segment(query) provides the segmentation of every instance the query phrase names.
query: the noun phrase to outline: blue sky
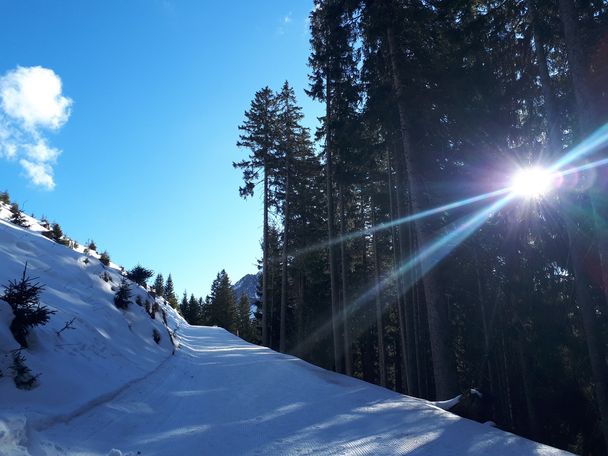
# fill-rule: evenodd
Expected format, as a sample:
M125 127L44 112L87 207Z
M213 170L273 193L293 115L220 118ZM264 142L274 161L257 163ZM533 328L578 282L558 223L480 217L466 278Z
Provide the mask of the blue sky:
M0 189L6 189L26 211L59 222L68 235L82 242L92 237L100 249L107 249L113 260L129 268L138 262L166 275L171 271L178 289L205 296L216 273L224 267L233 280L256 270L256 258L260 257L261 209L259 198L244 201L237 195L242 175L230 165L247 153L236 148L238 129L255 91L267 84L276 91L285 79L294 86L310 127L314 127L322 108L306 97L309 46L306 20L313 1L277 0L224 2L195 0L48 1L0 0L0 77L20 67L40 66L51 70L62 80L62 95L72 100L70 117L59 129L40 129L49 147L62 150L53 167L54 190L48 190L32 183L17 160L0 156Z

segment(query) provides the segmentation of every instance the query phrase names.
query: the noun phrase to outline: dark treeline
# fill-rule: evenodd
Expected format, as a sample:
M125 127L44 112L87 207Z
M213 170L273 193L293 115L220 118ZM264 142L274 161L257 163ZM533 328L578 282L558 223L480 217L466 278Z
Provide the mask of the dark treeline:
M248 158L234 165L244 171L243 198L260 191L264 204L261 276L256 316L259 342L325 367L419 397L444 400L472 387L482 390L487 406L485 417L500 427L543 442L583 454L605 454L608 436L607 293L606 181L601 170L569 177L560 190L540 199L518 199L482 213L499 198L495 197L400 224L401 219L444 204L506 187L518 166L556 162L606 121L608 77L608 5L605 1L541 0L476 1L316 0L311 19L310 96L326 105L319 130L312 133L302 126L302 114L288 82L277 92L265 87L256 93L241 128L240 146L250 151Z

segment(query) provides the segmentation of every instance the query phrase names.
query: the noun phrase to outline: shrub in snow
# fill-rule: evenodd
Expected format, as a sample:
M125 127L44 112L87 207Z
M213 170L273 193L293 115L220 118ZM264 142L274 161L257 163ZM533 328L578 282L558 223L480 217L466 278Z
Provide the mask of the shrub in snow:
M4 191L0 192L0 202L7 204L10 204L10 197L8 192L7 191Z
M106 271L104 271L100 276L106 283L111 282L113 282L112 278L108 272Z
M92 240L87 244L87 248L92 251L96 251L97 249L97 247L94 241Z
M107 251L102 252L102 253L100 257L100 262L105 266L109 266L110 262L110 257Z
M137 265L126 274L128 278L141 286L145 287L147 280L151 278L153 274L153 271L144 267L140 265Z
M127 280L123 278L119 287L114 297L114 303L118 308L123 309L127 309L130 302L131 296L131 292L129 284Z
M25 359L20 351L16 351L13 356L13 362L10 368L13 373L13 379L17 388L28 390L33 389L37 384L38 375L34 376L29 367L25 363Z
M153 328L153 340L158 344L159 344L161 339L161 335L159 331L155 328Z
M10 326L11 331L16 341L23 347L28 347L27 338L30 329L36 326L45 324L49 321L50 316L56 312L45 306L41 306L39 299L39 295L43 291L44 287L31 278L27 276L27 263L24 268L22 276L20 280L9 281L8 285L3 286L5 292L0 298L10 305L14 314L14 318Z
M136 304L141 307L143 304L141 297L138 295L135 300Z
M13 203L10 208L11 216L9 220L12 223L22 227L27 227L29 226L25 218L21 212L17 203Z
M41 226L43 226L46 230L50 230L51 228L51 226L47 218L43 215L40 222Z

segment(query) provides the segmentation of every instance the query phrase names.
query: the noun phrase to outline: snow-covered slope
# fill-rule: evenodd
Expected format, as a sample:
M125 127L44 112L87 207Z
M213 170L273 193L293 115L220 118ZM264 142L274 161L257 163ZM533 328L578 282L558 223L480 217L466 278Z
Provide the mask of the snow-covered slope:
M11 374L13 351L19 348L9 329L14 314L6 302L0 300L0 370L3 375L0 379L0 454L28 454L21 447L27 443L27 436L31 433L84 412L98 403L111 397L131 383L148 375L169 359L174 351L174 345L159 313L153 320L143 308L133 303L127 311L118 310L113 304L114 288L120 282L121 274L115 264L105 269L94 253L85 255L81 246L77 251L60 245L38 234L45 229L34 219L27 217L31 229L23 229L5 221L9 214L6 206L0 206L0 284L5 285L11 280L20 278L26 261L28 265L28 275L35 277L46 287L41 295L41 303L56 311L47 325L33 329L29 336L30 348L22 351L27 365L35 375L40 374L38 387L28 391L16 389ZM159 299L159 304L166 313L169 330L177 330L184 320ZM144 302L153 300L143 288L132 285L133 302L138 294ZM72 318L73 328L56 334ZM161 334L159 345L153 339L154 328ZM105 271L112 280L107 282L100 277Z
M273 455L399 455L556 455L565 453L453 415L425 401L410 398L364 382L315 367L299 359L247 343L220 328L189 326L167 306L169 328L177 330L181 346L176 352L160 319L151 320L142 307L132 304L126 313L113 307L111 285L98 277L104 269L94 257L85 265L83 253L56 244L35 233L0 221L0 284L19 276L26 260L32 272L47 287L41 301L57 310L48 325L33 330L32 347L24 352L28 364L35 373L41 373L39 388L29 391L17 390L8 374L0 379L0 456L9 455ZM11 318L10 308L0 301L0 348L5 359L8 352L17 347L8 328ZM54 333L75 316L75 329ZM159 346L152 339L153 327L163 333ZM118 269L109 269L115 284L120 276ZM145 290L137 287L136 294L149 299Z

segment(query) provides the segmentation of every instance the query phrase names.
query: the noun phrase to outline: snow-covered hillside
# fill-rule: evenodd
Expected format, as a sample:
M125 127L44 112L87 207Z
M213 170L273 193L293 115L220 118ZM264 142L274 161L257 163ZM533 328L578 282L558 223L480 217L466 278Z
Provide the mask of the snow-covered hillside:
M120 310L113 305L114 290L121 280L121 271L113 264L106 268L101 264L95 251L85 255L83 246L75 250L58 244L39 234L45 229L34 219L27 217L30 229L23 229L5 221L10 215L6 205L0 208L0 284L5 285L11 280L20 278L27 261L29 274L46 287L41 295L41 303L56 311L48 324L31 330L29 338L30 348L22 351L27 365L34 375L40 374L37 387L29 391L15 388L10 367L13 360L13 351L19 348L9 329L13 316L11 308L0 300L0 370L3 375L0 379L0 454L25 454L29 436L38 431L81 414L115 395L130 384L147 376L172 357L175 348L167 329L178 332L183 320L171 307L158 300L167 317L168 328L164 325L160 312L153 320L143 308L134 303L138 295L143 302L153 300L143 288L132 284L133 302L127 311ZM154 328L162 336L158 344L153 340ZM72 328L56 334L73 318ZM104 272L112 279L107 282L101 277Z
M188 326L170 307L159 301L167 316L169 330L175 330L181 346L176 350L159 313L152 320L143 308L133 303L126 312L114 307L112 285L117 285L122 273L115 267L106 268L114 281L106 282L100 276L105 270L94 254L86 264L82 249L74 250L57 244L36 233L42 228L32 219L33 232L0 220L0 284L19 277L27 260L30 273L46 286L40 300L57 311L48 325L32 330L30 349L22 350L33 373L41 374L38 387L29 391L16 389L9 372L10 351L19 348L8 329L13 312L0 300L0 347L2 355L0 386L0 455L261 455L401 455L556 455L565 453L451 414L423 400L415 399L310 365L302 360L245 342L221 328ZM142 287L131 287L142 300L152 299ZM56 333L71 318L76 318L73 330ZM160 345L153 342L153 328L161 333ZM0 218L8 215L5 207Z

